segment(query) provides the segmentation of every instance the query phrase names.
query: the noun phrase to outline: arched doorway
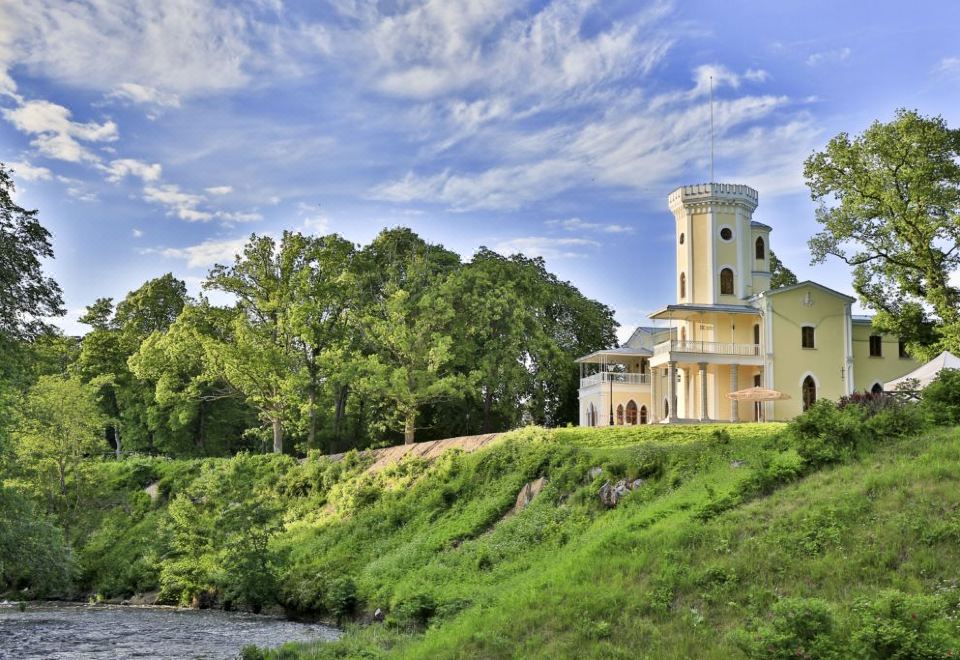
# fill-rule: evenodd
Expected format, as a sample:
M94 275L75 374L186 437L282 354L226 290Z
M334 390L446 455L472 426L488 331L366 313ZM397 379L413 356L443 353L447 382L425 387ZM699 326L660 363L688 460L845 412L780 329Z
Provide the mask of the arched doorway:
M637 422L637 407L636 403L632 400L630 400L627 405L626 410L626 423L629 425L635 425Z
M871 389L871 393L874 394L882 394L884 390L883 391L883 386L880 382L876 382Z
M808 375L804 379L802 383L802 394L803 410L805 411L809 409L816 400L816 384L812 376Z
M597 425L597 415L596 410L593 404L591 403L588 408L587 415L587 426L593 427Z
M648 420L647 409L645 405L640 407L639 414L639 420L640 424L647 424Z
M616 425L623 425L624 421L624 409L622 404L617 406L616 415Z

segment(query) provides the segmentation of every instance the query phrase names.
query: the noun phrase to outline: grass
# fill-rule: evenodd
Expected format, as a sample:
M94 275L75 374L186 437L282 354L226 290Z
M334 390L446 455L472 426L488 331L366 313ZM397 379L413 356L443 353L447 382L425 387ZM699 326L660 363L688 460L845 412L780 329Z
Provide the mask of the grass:
M799 657L890 657L878 640L892 636L897 644L930 642L931 656L916 644L904 657L942 657L960 635L954 619L960 599L960 431L942 428L916 437L872 442L843 463L813 471L784 438L784 424L756 424L595 429L524 429L473 455L452 451L430 464L412 459L372 475L358 455L336 464L315 456L302 463L271 456L111 467L115 507L91 537L85 575L91 590L147 590L164 581L218 599L275 599L293 613L341 618L349 632L339 643L288 645L272 652L248 651L248 657L536 658L541 657L777 657L781 646ZM604 480L644 480L614 510L603 507L596 493ZM523 484L546 476L547 488L522 512L507 516ZM166 479L159 502L144 503L138 489L155 478ZM358 625L377 609L387 612L384 624ZM177 538L205 538L186 554ZM262 552L252 559L237 548L254 546L262 538ZM142 571L119 577L116 566L142 566ZM251 588L250 577L267 575L269 583ZM894 611L903 600L906 624ZM115 511L130 508L127 524Z

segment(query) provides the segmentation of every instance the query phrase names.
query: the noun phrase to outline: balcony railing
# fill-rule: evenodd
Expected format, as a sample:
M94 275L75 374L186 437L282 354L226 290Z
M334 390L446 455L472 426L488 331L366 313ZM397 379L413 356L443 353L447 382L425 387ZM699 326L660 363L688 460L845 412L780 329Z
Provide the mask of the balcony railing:
M580 387L586 387L602 383L628 384L631 385L644 385L650 383L649 374L645 373L605 372L604 372L600 372L580 379Z
M688 340L672 340L655 345L653 354L659 354L670 352L701 353L746 356L760 356L760 348L759 344L746 344Z

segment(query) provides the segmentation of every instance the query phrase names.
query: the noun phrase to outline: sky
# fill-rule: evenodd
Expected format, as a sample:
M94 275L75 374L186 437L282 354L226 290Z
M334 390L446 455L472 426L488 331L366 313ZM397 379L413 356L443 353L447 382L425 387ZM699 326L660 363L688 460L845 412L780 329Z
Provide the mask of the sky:
M772 226L771 247L797 275L851 294L849 270L837 262L811 267L806 242L818 229L802 173L803 160L839 132L856 133L908 106L960 127L960 2L702 0L650 2L631 0L401 0L373 2L350 0L218 2L214 0L0 0L0 161L15 169L18 204L39 209L41 222L52 232L56 258L46 268L63 286L68 314L57 322L70 335L87 330L75 320L98 296L119 299L148 279L172 271L196 293L212 263L228 263L250 233L278 235L285 229L339 235L366 244L384 227L406 226L468 259L482 245L503 253L544 257L549 270L616 310L622 340L652 311L674 300L674 221L665 201L670 190L710 178L710 77L714 86L715 181L750 185L760 192L755 219Z

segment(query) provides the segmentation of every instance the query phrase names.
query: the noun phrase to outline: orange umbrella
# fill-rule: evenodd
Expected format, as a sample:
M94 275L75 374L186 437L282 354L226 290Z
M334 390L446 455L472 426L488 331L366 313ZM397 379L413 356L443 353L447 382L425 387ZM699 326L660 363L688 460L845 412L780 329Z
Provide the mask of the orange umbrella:
M763 401L786 400L792 398L787 394L776 390L755 386L726 394L727 398L731 400L760 402Z

